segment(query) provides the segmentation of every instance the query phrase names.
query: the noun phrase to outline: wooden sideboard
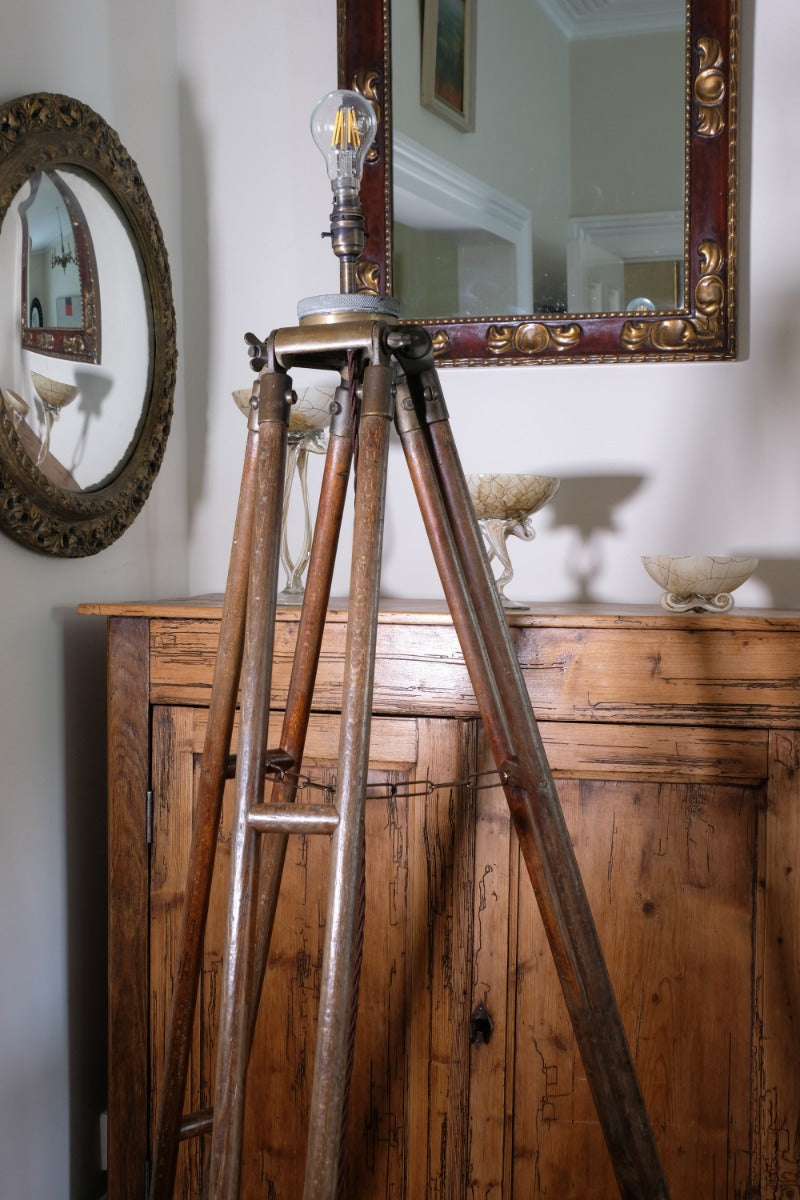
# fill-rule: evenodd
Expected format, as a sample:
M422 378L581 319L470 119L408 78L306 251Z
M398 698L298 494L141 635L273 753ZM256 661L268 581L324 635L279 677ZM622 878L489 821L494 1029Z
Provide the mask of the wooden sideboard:
M509 618L601 938L674 1200L792 1200L800 1190L800 614L734 610L730 615L668 615L657 608L541 607ZM509 824L453 628L444 609L407 603L384 607L379 622L367 818L367 915L347 1148L347 1198L613 1200L618 1195L533 897ZM220 603L213 599L161 605L83 605L82 611L107 617L109 793L109 1200L141 1200L145 1187L195 789L219 625ZM293 1199L300 1194L324 919L327 839L295 837L290 846L249 1077L243 1196ZM202 1107L212 1096L218 977L223 941L229 800L226 792L189 1084L191 1107ZM303 774L316 786L335 778L346 606L333 604L329 613ZM272 701L277 721L284 701L298 614L289 608L278 613ZM184 1144L177 1196L201 1195L202 1143Z

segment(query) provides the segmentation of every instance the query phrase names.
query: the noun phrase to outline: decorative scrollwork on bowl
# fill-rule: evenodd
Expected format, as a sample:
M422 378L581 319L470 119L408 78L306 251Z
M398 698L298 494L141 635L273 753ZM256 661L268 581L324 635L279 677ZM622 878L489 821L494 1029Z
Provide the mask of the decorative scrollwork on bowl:
M675 613L702 612L727 613L734 607L734 597L729 592L721 592L713 596L705 596L698 594L693 594L686 596L666 592L661 595L661 605L666 611Z

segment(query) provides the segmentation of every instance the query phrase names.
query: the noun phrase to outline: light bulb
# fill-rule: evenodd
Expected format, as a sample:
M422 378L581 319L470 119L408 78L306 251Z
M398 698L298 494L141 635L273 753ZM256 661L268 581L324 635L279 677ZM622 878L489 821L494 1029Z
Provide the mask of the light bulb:
M371 104L359 93L349 90L338 90L329 93L318 102L311 116L311 130L313 138L326 160L329 179L335 194L357 192L361 181L365 159L377 133L377 120Z

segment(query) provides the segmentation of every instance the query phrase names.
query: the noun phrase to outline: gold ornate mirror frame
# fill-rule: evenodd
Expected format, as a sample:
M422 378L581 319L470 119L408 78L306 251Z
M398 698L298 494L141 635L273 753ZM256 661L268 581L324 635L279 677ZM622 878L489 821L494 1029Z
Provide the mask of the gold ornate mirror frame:
M444 365L512 365L565 362L681 361L735 358L736 350L736 254L739 0L687 0L685 71L685 198L684 307L652 314L622 313L531 315L527 317L454 318L431 323L419 320L433 335L438 362ZM362 194L368 237L358 273L363 291L392 292L392 104L390 0L338 0L339 86L357 89L373 101L380 118L376 151L366 167Z
M62 167L78 169L109 195L126 223L142 269L142 284L149 308L149 360L146 386L135 434L119 466L97 486L84 490L61 487L39 469L23 444L12 414L5 404L0 404L0 528L26 546L54 556L77 557L92 555L112 544L129 526L144 505L161 464L171 422L177 358L174 313L168 257L152 202L136 165L106 122L86 105L63 95L37 92L0 107L0 226L23 185L37 172ZM17 310L3 314L6 320L18 324Z

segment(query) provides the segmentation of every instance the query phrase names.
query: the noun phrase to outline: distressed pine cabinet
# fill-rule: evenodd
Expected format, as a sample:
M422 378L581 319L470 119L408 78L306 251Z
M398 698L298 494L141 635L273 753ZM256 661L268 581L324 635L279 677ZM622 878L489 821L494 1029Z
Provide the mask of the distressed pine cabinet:
M670 615L656 609L542 608L512 618L513 633L587 888L674 1200L794 1200L800 1190L800 614ZM382 611L379 627L367 824L367 912L347 1151L347 1198L615 1200L617 1193L528 880L521 866L452 626L434 604ZM140 1200L145 1188L192 811L220 611L213 599L174 605L83 606L107 617L109 645L110 1076L109 1083L109 1199ZM325 898L327 841L292 837L250 1073L243 1196L293 1198L300 1194L304 1122L310 1093ZM213 1085L217 980L222 952L228 798L219 847L189 1083L191 1107L209 1102ZM331 606L303 774L323 786L335 777L346 610ZM298 614L280 612L272 679L276 722L284 699ZM183 1148L178 1196L201 1194L202 1143ZM491 1034L470 1039L470 1017L482 1004Z

